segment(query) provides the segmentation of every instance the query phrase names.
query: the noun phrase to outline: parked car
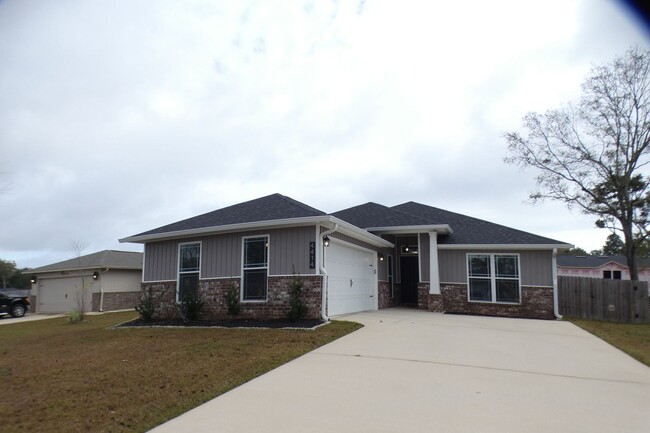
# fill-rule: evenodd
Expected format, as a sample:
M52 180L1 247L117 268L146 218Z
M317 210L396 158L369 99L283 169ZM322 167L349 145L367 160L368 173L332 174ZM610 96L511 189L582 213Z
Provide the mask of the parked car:
M28 297L11 295L0 291L0 316L9 314L13 317L21 317L25 315L29 308L30 302Z

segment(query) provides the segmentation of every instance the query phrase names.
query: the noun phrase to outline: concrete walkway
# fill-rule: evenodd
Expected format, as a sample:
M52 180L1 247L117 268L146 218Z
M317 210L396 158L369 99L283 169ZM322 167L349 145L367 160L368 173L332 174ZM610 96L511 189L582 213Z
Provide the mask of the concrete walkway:
M14 318L9 315L7 315L0 317L0 325L6 325L10 324L27 322L48 319L60 317L64 317L66 314L45 314L29 313L24 316L18 318Z
M363 323L364 328L276 369L154 429L154 433L175 432L433 432L526 432L599 433L650 432L650 369L599 339L569 323L561 322L445 315L404 309L390 309L341 317Z

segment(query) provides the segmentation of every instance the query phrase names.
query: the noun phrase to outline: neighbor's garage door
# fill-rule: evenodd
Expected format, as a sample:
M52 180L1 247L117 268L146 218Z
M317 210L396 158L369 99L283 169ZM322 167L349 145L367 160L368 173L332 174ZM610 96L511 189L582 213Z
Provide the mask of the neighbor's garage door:
M69 312L80 307L79 298L82 292L83 283L81 277L67 277L65 278L44 278L38 280L39 289L37 300L39 308L38 312L49 313L54 313ZM91 303L92 296L90 288L90 283L89 287L86 291L86 304L88 312Z
M376 296L375 253L369 251L356 248L337 242L332 242L326 251L326 269L328 273L328 315L336 315L375 309Z

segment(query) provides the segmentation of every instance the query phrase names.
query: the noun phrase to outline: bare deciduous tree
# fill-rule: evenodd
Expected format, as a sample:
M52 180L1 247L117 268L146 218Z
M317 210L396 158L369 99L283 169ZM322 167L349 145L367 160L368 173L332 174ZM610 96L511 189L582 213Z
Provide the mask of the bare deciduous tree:
M523 125L529 134L523 136L516 132L505 133L509 153L505 162L538 169L537 190L529 196L533 203L546 199L559 201L597 217L596 226L623 234L624 248L632 279L638 279L636 256L637 248L647 240L650 205L649 179L646 166L650 163L650 51L633 48L607 65L594 67L582 86L583 95L577 103L543 113L530 113L524 117Z
M84 275L82 270L81 279L82 283L81 290L77 294L77 306L79 313L79 320L83 321L85 316L89 288L92 283L92 279ZM87 248L87 243L80 240L71 241L70 247L75 255L77 262L77 266L80 270L83 266L82 259L81 259L83 251Z

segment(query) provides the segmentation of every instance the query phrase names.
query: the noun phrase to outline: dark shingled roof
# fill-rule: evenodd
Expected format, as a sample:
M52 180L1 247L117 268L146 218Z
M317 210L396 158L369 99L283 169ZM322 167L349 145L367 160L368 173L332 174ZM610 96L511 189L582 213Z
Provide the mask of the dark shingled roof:
M611 262L615 262L627 268L627 258L622 255L601 256L589 255L585 256L563 255L557 255L557 262L558 266L574 268L597 268ZM650 267L650 260L646 259L637 259L637 264L638 268L646 268Z
M143 253L139 252L134 252L110 250L106 250L44 266L28 270L32 273L58 271L79 269L98 268L125 269L142 269L143 259Z
M407 226L430 225L426 220L413 215L396 210L373 202L368 203L356 206L333 213L332 216L336 217L342 220L361 228L382 227Z
M392 209L413 215L426 220L428 224L449 224L454 232L450 235L444 235L439 237L438 244L565 244L563 242L497 224L460 214L413 202L408 202L392 207Z
M219 226L294 218L326 215L324 212L285 196L276 193L268 196L237 204L167 225L135 235L140 236Z

